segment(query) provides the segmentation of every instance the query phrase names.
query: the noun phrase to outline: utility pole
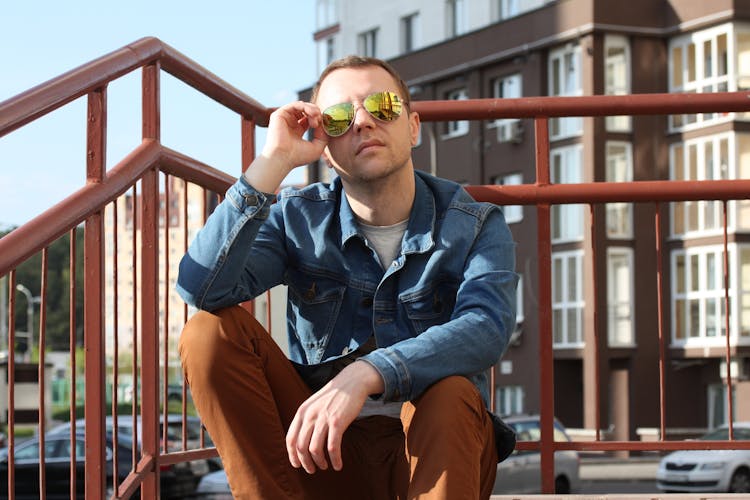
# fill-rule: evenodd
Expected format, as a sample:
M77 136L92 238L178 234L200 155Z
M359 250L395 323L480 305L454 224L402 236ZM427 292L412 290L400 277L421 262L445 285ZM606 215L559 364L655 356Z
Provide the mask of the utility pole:
M7 280L7 276L0 277L0 353L4 348L9 354L11 350L8 347L8 319Z
M27 335L28 342L26 360L30 361L33 350L34 338L34 304L40 302L40 297L34 297L29 289L20 283L16 285L16 289L25 295L27 300Z

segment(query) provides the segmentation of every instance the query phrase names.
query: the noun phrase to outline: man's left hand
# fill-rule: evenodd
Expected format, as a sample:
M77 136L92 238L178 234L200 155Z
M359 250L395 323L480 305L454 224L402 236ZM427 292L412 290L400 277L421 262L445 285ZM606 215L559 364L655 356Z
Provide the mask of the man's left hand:
M344 432L359 414L366 400L370 395L382 393L384 389L382 377L368 362L356 361L345 368L322 388L305 401L298 409L287 433L286 444L290 463L296 468L303 467L310 475L318 470L326 470L329 466L326 453L334 470L338 471L342 469L341 443Z

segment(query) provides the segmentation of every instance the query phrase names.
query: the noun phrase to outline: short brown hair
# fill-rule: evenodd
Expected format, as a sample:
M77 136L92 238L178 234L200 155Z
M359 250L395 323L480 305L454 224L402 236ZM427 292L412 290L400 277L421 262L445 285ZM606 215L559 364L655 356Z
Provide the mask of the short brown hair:
M350 55L332 62L323 70L312 89L311 102L315 103L322 83L329 74L339 69L351 68L378 67L382 68L388 72L394 79L397 83L400 91L400 96L405 104L409 105L411 100L408 86L403 80L395 69L387 62L378 58Z

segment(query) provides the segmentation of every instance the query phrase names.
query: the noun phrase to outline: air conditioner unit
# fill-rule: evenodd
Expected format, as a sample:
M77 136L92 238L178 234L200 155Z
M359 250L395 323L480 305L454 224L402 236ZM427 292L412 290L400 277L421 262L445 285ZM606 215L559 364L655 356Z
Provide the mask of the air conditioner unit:
M732 380L748 380L750 377L750 358L735 358L730 361L730 367ZM725 358L720 361L719 369L720 379L727 380L727 364Z
M523 140L524 130L522 122L519 120L509 120L505 119L496 121L496 130L498 142L510 142L516 144L520 144Z

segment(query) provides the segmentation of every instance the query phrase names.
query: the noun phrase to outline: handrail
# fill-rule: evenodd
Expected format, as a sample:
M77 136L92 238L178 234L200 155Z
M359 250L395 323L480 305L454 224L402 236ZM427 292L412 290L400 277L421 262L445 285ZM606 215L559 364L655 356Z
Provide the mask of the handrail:
M5 135L77 99L142 66L159 61L162 69L223 105L244 117L254 119L257 124L263 126L267 125L271 110L221 79L167 44L154 37L145 37L63 74L0 103L0 137Z
M158 165L166 173L178 173L189 182L198 182L218 192L223 192L235 180L232 176L160 145L152 140L146 140L108 172L102 183L89 183L62 201L0 239L0 276L5 274L29 257L84 221L102 206L115 200L132 186L133 180L139 178L148 170ZM49 220L54 220L55 224L50 224Z
M717 93L664 93L621 95L614 96L610 95L553 97L548 96L513 98L493 98L452 100L415 101L412 105L413 110L418 112L422 121L483 120L506 118L564 117L574 116L657 115L709 112L734 112L750 110L750 91Z

